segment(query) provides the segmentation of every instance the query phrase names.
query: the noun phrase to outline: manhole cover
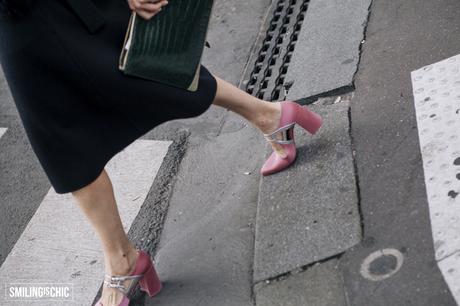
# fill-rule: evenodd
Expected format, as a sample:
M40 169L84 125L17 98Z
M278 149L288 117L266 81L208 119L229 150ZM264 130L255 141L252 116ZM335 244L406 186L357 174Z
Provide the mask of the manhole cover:
M390 277L399 271L403 263L404 257L400 250L387 248L389 249L385 249L379 250L370 254L363 262L361 266L360 272L363 277L370 280L375 281L380 281Z

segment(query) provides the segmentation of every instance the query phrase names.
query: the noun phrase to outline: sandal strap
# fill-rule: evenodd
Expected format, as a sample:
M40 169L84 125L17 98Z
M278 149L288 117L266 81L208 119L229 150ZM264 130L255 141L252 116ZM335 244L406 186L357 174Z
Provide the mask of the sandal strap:
M138 282L143 276L144 275L135 275L121 276L117 276L105 275L104 283L107 287L112 288L118 289L120 291L125 295L128 295L134 286L136 286ZM126 286L122 283L127 280L133 280L127 288Z
M295 140L291 139L288 139L288 131L297 123L293 122L289 124L281 127L277 129L271 133L267 134L263 134L264 136L267 141L276 143L281 144L293 144ZM281 133L282 139L280 139L276 138L277 133L278 134Z

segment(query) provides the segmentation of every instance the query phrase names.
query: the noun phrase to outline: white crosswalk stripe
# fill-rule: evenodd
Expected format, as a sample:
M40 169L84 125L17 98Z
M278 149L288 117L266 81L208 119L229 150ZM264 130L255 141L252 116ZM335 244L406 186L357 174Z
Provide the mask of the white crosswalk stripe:
M8 128L0 128L0 138L6 133L7 129Z
M436 261L456 301L460 304L460 166L460 54L453 57L412 72L412 79L420 143L424 169L426 187L429 206Z
M79 210L70 193L58 196L52 187L3 264L0 268L0 285L2 289L10 282L39 283L69 283L73 285L73 301L69 304L80 305L90 305L102 282L104 270L100 245L94 232ZM148 193L171 143L170 141L137 140L113 158L108 164L106 169L110 176L113 184L118 205L125 229L129 229ZM5 296L1 293L0 305L18 305L17 301L13 302L7 301ZM49 301L37 302L32 305L50 305Z

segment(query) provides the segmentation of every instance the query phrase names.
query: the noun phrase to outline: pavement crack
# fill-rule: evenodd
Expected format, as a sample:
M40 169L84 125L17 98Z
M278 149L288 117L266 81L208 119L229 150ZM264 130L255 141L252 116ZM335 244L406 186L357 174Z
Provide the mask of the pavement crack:
M373 0L371 0L369 4L368 10L368 14L366 20L363 30L363 38L362 42L359 47L358 55L358 59L357 68L353 76L352 80L353 88L354 86L354 82L357 74L358 74L362 58L363 48L364 43L366 42L367 36L367 29L370 22L371 14L372 14L371 9L373 4Z
M292 270L276 276L259 281L255 283L254 283L253 287L264 284L269 284L269 283L281 281L288 278L293 275L304 272L313 266L317 264L322 264L331 260L335 259L339 262L341 258L345 253L346 252L342 252L313 262L312 262L306 265L301 266Z
M319 94L304 98L297 100L301 104L311 104L317 101L318 99L323 98L338 96L344 95L354 91L355 89L354 85L346 85L348 86L343 86L332 90L323 92Z
M355 143L352 131L352 119L351 104L348 109L349 129L350 130L348 130L351 143L352 155L355 178L355 179L357 198L358 204L357 202L358 210L358 211L360 218L361 237L364 237L364 229L365 231L364 222L364 217L362 209L362 201L360 185L360 179L358 169L358 165L356 156L356 152Z

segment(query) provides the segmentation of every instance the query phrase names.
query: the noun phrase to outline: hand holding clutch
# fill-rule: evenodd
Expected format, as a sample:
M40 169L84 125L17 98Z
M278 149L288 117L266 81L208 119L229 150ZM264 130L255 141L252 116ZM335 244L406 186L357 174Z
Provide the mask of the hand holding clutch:
M158 13L156 17L149 20L139 18L137 13L133 10L129 23L119 61L119 67L125 74L151 80L191 91L197 91L198 85L202 54L203 53L214 1L210 0L173 0Z
M128 3L131 10L136 12L139 16L147 20L151 19L154 16L162 10L162 7L168 4L168 0L127 0Z

